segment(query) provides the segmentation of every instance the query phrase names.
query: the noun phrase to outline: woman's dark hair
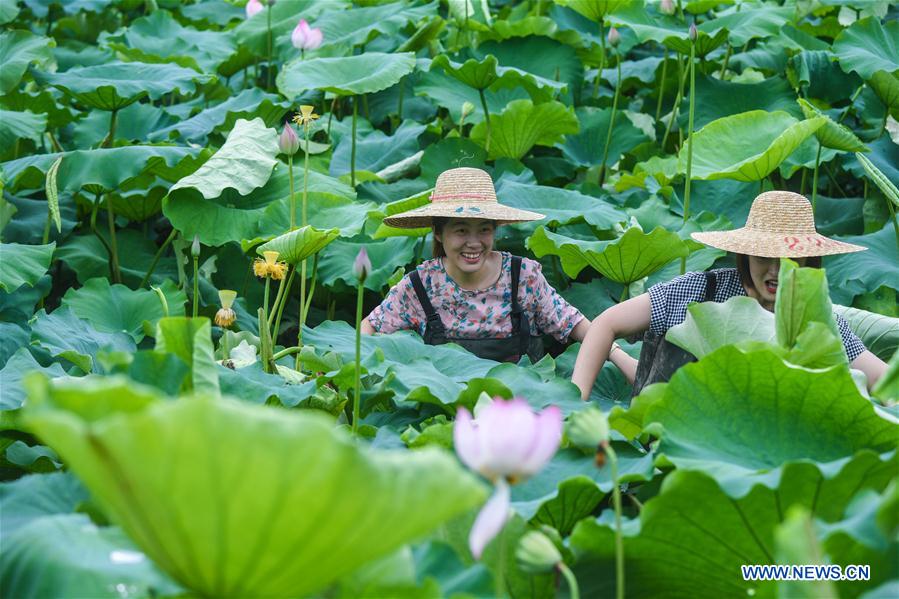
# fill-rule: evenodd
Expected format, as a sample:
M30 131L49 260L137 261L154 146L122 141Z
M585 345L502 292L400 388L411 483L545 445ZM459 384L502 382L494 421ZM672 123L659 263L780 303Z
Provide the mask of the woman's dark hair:
M745 288L751 289L753 285L750 272L749 263L749 255L743 254L735 254L736 261L736 265L740 278L741 282ZM820 256L806 257L804 267L820 268L822 264L822 259Z
M446 253L444 248L442 242L437 239L437 234L443 235L443 230L452 219L448 217L432 217L433 240L432 247L432 258L445 257ZM495 229L496 222L492 220Z

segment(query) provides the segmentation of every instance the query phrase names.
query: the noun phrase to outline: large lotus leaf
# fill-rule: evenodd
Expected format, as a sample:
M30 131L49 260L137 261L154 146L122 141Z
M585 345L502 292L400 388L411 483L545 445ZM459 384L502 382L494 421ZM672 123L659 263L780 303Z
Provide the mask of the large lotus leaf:
M399 200L382 204L375 210L369 211L368 216L369 222L377 225L375 231L369 235L374 239L379 239L387 237L421 237L427 235L433 230L429 227L424 227L409 229L391 227L383 223L384 218L396 214L424 206L430 202L430 196L435 188L431 187L413 195Z
M440 70L432 70L419 74L418 80L415 84L415 95L425 96L434 103L447 109L454 123L459 123L461 119L462 108L465 102L471 103L476 108L465 118L465 123L477 123L484 120L484 114L478 91ZM508 103L514 100L530 98L529 94L521 87L493 87L484 91L487 108L491 115L501 113Z
M889 110L893 110L899 107L899 75L895 74L891 74L882 70L874 73L871 78L867 83L887 108Z
M603 21L610 13L620 10L630 4L630 0L555 0L556 4L569 8L575 11L590 20L599 23Z
M442 53L431 62L430 69L437 67L441 68L449 76L476 90L484 90L491 87L498 88L505 88L521 86L527 90L530 96L536 100L543 101L550 100L553 94L566 88L566 84L555 80L539 76L520 68L499 66L497 58L490 53L481 59L471 58L462 63L455 62L446 55Z
M157 322L155 350L173 354L190 367L190 375L182 384L182 392L202 392L216 397L220 391L211 333L211 323L207 318L165 317Z
M59 157L63 158L56 175L59 192L68 191L75 192L86 186L108 190L116 189L130 179L143 175L156 175L167 180L176 180L195 170L200 162L205 159L205 151L197 148L146 145L71 151L62 153L38 154L4 163L3 167L10 181L9 191L43 188L47 171Z
M203 22L204 21L218 25L223 26L235 20L242 20L245 16L245 10L240 7L232 5L224 0L210 0L205 2L197 4L193 4L179 7L181 15L193 21Z
M569 45L542 35L532 37L516 37L498 42L488 41L468 50L475 57L495 56L501 65L500 69L515 68L543 79L539 84L543 86L539 91L543 94L553 93L557 90L562 91L560 84L565 84L571 90L576 92L584 77L583 64L574 48L580 45L579 41ZM536 101L540 96L537 89L532 89L530 81L526 79L522 83ZM494 87L511 85L511 80L507 83L501 73L501 79Z
M607 134L611 119L611 108L580 107L575 110L581 129L574 135L568 135L560 145L563 155L578 166L587 167L599 165L602 160ZM606 164L607 166L617 163L622 155L640 144L650 140L645 133L633 125L627 117L619 112L616 118L614 133L610 143Z
M769 38L778 34L784 25L793 20L795 12L793 7L779 7L763 6L758 8L741 10L703 22L697 27L698 31L713 35L725 28L728 32L728 41L733 46L743 46L753 39L758 38Z
M7 536L23 526L37 519L51 515L72 513L78 505L89 498L87 491L73 474L66 472L56 472L48 474L38 474L28 475L13 481L0 484L0 527Z
M891 317L860 309L850 307L834 305L834 312L846 320L850 328L863 342L867 349L885 361L890 359L899 348L899 318Z
M415 69L415 58L413 53L398 53L390 54L374 52L345 57L316 58L307 60L296 60L286 64L278 74L276 81L279 92L289 99L293 99L307 91L319 89L341 95L365 94L382 90L394 85Z
M245 401L256 403L261 405L268 403L271 398L275 397L284 406L297 406L308 400L316 392L316 381L312 380L298 385L288 383L281 375L265 373L260 363L255 363L236 370L222 366L218 367L219 379L222 392Z
M79 282L83 283L92 278L109 276L109 257L106 249L98 237L90 232L82 235L73 235L67 238L64 244L56 250L55 257L73 270ZM145 236L140 231L125 229L117 232L117 236L122 280L126 285L137 287L147 271L158 248L155 242ZM157 285L166 280L177 279L177 271L175 261L172 257L166 256L161 258L149 282ZM169 306L173 311L177 307L173 304Z
M799 98L798 101L807 119L822 117L826 120L824 125L815 132L815 136L822 146L848 152L862 152L867 151L867 147L853 132L843 125L835 122L803 98Z
M332 287L339 281L350 288L359 284L353 272L353 262L360 249L365 246L372 264L372 269L367 276L364 284L366 288L376 291L381 291L398 267L403 267L413 260L415 240L408 237L393 237L377 241L367 241L363 242L339 240L330 245L321 255L318 266L318 278L321 284Z
M27 139L39 143L44 132L47 128L47 116L43 114L35 114L29 111L18 112L14 111L0 110L0 147L12 148L18 139Z
M342 6L349 8L351 3L346 0L335 0L325 3L314 0L292 0L288 2L277 3L271 7L271 32L273 40L277 40L286 34L290 34L302 17L314 25L316 17L325 9L337 10ZM268 21L266 11L261 11L252 18L246 19L237 26L234 30L239 46L247 48L251 53L261 57L266 56L269 32Z
M105 44L127 60L148 63L172 63L201 72L214 72L218 66L236 52L236 46L232 31L199 30L181 25L167 11L157 10L147 16L134 20L128 28L115 35L109 36L105 39Z
M52 49L55 45L55 41L51 38L36 36L25 30L7 30L0 33L0 61L3 65L0 75L0 95L10 92L18 85L29 65L33 63L40 65L46 64L52 60Z
M756 181L764 178L770 173L809 136L825 124L825 120L821 118L798 121L786 112L779 111L769 112L755 110L719 119L710 123L693 135L692 178L709 180L727 178L743 181ZM685 143L678 156L680 173L686 172L687 144Z
M357 138L355 146L355 169L364 170L375 172L409 157L419 151L418 139L427 127L411 121L404 121L394 133L389 136L378 130L374 131L363 137ZM329 173L335 177L351 172L350 166L353 143L351 136L343 136L333 152L329 167Z
M62 300L62 305L69 307L76 316L89 322L99 330L105 332L123 332L129 334L137 344L145 337L145 330L153 331L157 320L166 315L155 292L145 289L134 290L120 284L111 285L106 278L95 278L87 281L78 289L69 289ZM172 309L187 302L187 297L183 290L177 289L171 281L167 281L168 300Z
M691 45L688 28L686 24L675 17L648 13L643 2L624 2L622 7L615 10L614 14L609 15L608 21L615 26L626 26L633 30L639 42L655 41L682 54L689 54ZM724 28L712 28L718 30L712 35L699 27L695 50L696 55L702 57L726 42L728 38L728 31Z
M323 34L323 46L338 44L350 46L363 45L380 35L391 37L397 35L408 22L416 23L436 13L438 3L410 7L404 2L394 2L375 6L354 7L349 9L344 7L327 5L328 9L315 20L314 26L321 29Z
M86 597L113 599L120 596L127 588L127 593L136 595L177 594L182 589L157 569L144 553L140 552L122 530L116 527L98 527L85 514L59 514L39 518L16 530L14 534L4 531L4 552L0 562L0 582L8 596L27 598L54 597L76 599Z
M770 112L779 111L787 112L797 118L802 117L802 113L795 104L796 93L787 80L779 76L771 77L757 83L741 83L720 80L697 73L696 80L696 101L694 109L694 130L698 130L717 119L754 110L762 110ZM689 113L689 94L686 90L678 116L678 123L683 129L687 128Z
M646 503L638 521L625 521L624 553L628 596L638 598L663 597L694 597L699 587L705 597L743 597L755 595L761 583L741 580L740 565L774 563L774 530L792 506L804 506L818 517L833 521L840 518L849 501L860 488L883 489L895 472L896 460L882 461L867 451L836 468L821 468L809 463L791 463L784 466L780 483L774 489L760 485L740 497L731 496L704 473L678 469L667 476L662 485L661 493ZM597 520L581 520L571 535L571 547L577 557L575 571L583 596L598 597L613 596L615 587L615 527L608 513Z
M525 367L508 363L500 363L492 368L487 374L486 378L495 380L503 384L513 395L525 398L534 410L538 411L550 405L556 405L565 416L571 413L584 409L585 403L580 399L578 389L567 377L563 378L555 375L552 370L553 363L549 363L549 372L538 372L538 367ZM469 384L470 392L473 385Z
M574 190L545 186L526 184L503 178L497 182L497 195L501 203L512 207L536 212L545 215L546 219L539 221L543 225L551 227L581 222L586 222L599 230L611 230L617 224L627 220L627 215L613 207L610 203L603 202ZM537 224L519 224L517 227L531 231Z
M93 66L77 67L61 73L50 73L34 72L35 79L43 85L49 85L59 88L88 106L105 110L118 110L146 96L153 100L157 100L165 94L172 92L187 94L194 94L198 87L212 80L214 76L199 73L193 70L172 64L149 64L137 62L124 63L119 62Z
M5 24L14 20L17 16L20 10L15 1L11 0L2 0L0 3L0 24Z
M834 41L833 49L844 71L857 73L866 80L872 78L877 71L892 73L899 71L899 23L894 20L882 25L880 19L870 17L855 22L839 34Z
M28 7L34 15L42 19L47 18L51 5L58 5L66 15L74 15L82 11L86 12L95 13L103 11L106 7L110 5L112 0L23 0L22 3Z
M43 309L35 315L31 333L32 343L36 342L53 356L63 358L76 365L85 373L91 372L96 361L98 352L102 350L130 352L136 349L133 339L129 335L120 332L106 333L98 331L88 322L79 318L66 307L60 307L48 315Z
M281 235L257 247L257 254L262 255L267 251L275 251L279 253L278 260L285 261L290 264L297 264L303 260L319 252L337 238L340 233L339 229L319 230L309 225Z
M665 336L667 340L683 348L699 359L723 346L753 340L768 342L776 341L773 315L762 307L755 299L744 297L734 297L722 303L711 302L695 303L688 306L687 315L684 322L669 329Z
M816 322L825 325L833 335L837 336L838 332L833 315L832 303L828 294L826 273L823 269L809 268L799 268L794 261L781 260L775 306L775 329L778 342L785 347L793 347L810 323Z
M26 419L37 435L50 441L102 505L160 567L196 593L215 596L232 595L277 596L311 594L364 563L381 556L426 533L449 518L478 505L486 495L482 486L444 452L434 449L397 453L361 448L321 415L204 398L130 406L127 398L115 399L116 381L86 381L53 389L46 381L35 381ZM104 397L113 411L93 422L84 416L82 405L93 403ZM73 398L64 404L57 399L63 391Z
M897 244L895 232L891 223L886 223L881 230L871 234L856 236L837 236L839 240L867 247L866 251L827 257L824 264L827 270L831 297L835 303L850 305L855 296L875 291L883 285L893 289L899 289L899 260L897 260Z
M16 243L6 243L0 244L0 289L11 293L23 285L34 286L50 267L56 243L52 243L45 245L24 245Z
M647 408L643 422L663 437L658 451L680 469L702 470L715 478L729 494L742 495L757 483L775 488L782 474L781 465L794 460L812 460L820 463L833 462L852 455L861 450L889 451L899 446L899 425L879 415L870 401L862 396L845 366L835 366L828 369L811 370L790 365L768 349L744 352L732 346L726 346L677 371L658 399Z
M676 234L659 227L647 235L638 227L629 228L620 238L610 241L590 241L572 238L548 231L540 226L525 244L539 257L549 254L560 256L563 269L570 277L576 277L587 265L616 282L628 284L647 276L674 259L686 257L694 247Z
M172 137L179 137L187 141L202 141L211 133L225 130L231 131L238 119L247 119L261 117L267 126L274 126L279 123L290 106L276 95L265 93L261 89L254 87L245 90L212 107L205 109L193 116L167 127L155 130L147 138L153 141L157 141Z
M488 156L492 159L504 157L520 159L535 145L552 146L563 139L563 135L577 133L579 129L578 121L573 112L560 102L553 101L535 105L531 100L516 100L509 103L502 113L491 117L491 138ZM472 129L471 138L482 143L487 139L487 122L481 122Z
M136 102L121 110L117 115L115 135L116 140L125 140L139 142L148 139L149 134L156 129L167 126L176 119L162 108L148 103ZM100 147L108 135L112 113L102 110L94 109L74 126L73 135L73 140L78 147Z
M53 377L65 376L65 373L60 365L55 363L46 368L40 365L34 358L28 348L23 346L14 353L0 370L0 386L3 390L0 399L0 410L14 410L20 408L25 399L25 391L22 385L22 379L30 371L42 371ZM0 494L0 506L5 510L2 499L2 494ZM5 530L6 523L4 517L3 527L6 535L9 532Z

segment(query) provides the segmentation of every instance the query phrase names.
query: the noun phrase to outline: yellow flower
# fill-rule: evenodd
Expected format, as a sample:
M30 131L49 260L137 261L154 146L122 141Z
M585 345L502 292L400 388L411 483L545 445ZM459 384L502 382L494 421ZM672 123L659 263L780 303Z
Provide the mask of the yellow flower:
M270 277L274 280L282 280L287 270L287 266L285 262L278 262L277 259L279 252L275 251L263 251L264 259L257 258L254 262L253 267L255 276L262 278Z
M320 115L314 114L314 106L310 105L301 105L300 108L301 114L295 115L293 120L297 125L308 126L312 124L314 120L319 118Z

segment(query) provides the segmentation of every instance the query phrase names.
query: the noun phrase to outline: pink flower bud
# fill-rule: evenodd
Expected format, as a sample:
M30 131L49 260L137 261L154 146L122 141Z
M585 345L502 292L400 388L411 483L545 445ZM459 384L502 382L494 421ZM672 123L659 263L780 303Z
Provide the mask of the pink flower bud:
M287 122L279 138L279 149L281 153L292 156L298 151L300 145L300 141L292 126Z
M691 41L695 42L697 40L698 36L698 32L694 22L692 23L690 27L689 34Z
M310 28L306 20L302 18L292 33L291 38L292 43L295 48L303 50L312 50L321 46L323 39L323 35L321 30L317 28Z
M352 269L354 275L360 282L364 282L368 275L372 269L372 265L367 253L367 249L363 246L358 253L354 261Z
M673 0L662 0L659 7L659 11L663 14L669 15L673 15L676 9Z
M263 10L263 4L258 0L249 0L246 5L245 8L247 18L250 18L259 12Z
M615 27L611 27L608 34L607 39L608 43L613 47L617 47L619 45L621 38L620 34Z

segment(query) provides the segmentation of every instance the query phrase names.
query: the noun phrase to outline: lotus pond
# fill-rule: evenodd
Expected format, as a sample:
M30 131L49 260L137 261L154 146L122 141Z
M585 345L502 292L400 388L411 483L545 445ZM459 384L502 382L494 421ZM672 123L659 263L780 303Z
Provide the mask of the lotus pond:
M0 0L0 460L0 588L5 597L849 597L899 597L899 306L899 10L890 0L249 0ZM461 165L488 170L502 204L547 215L542 221L499 227L497 248L539 260L548 281L589 318L682 272L732 266L734 258L691 240L690 233L741 227L758 192L783 188L811 199L819 233L869 249L824 259L822 270L784 266L774 313L745 298L694 307L668 338L700 358L633 399L622 373L607 362L587 403L570 380L578 345L556 346L538 363L483 360L454 345L429 346L413 333L356 337L357 315L378 305L390 287L431 253L430 230L388 228L385 217L426 204L440 172ZM745 581L741 564L867 565L867 580ZM890 368L870 393L849 367L834 328L834 310ZM533 434L536 446L497 478L482 448ZM498 516L501 530L479 537L484 521ZM625 352L639 356L640 341L620 340Z

